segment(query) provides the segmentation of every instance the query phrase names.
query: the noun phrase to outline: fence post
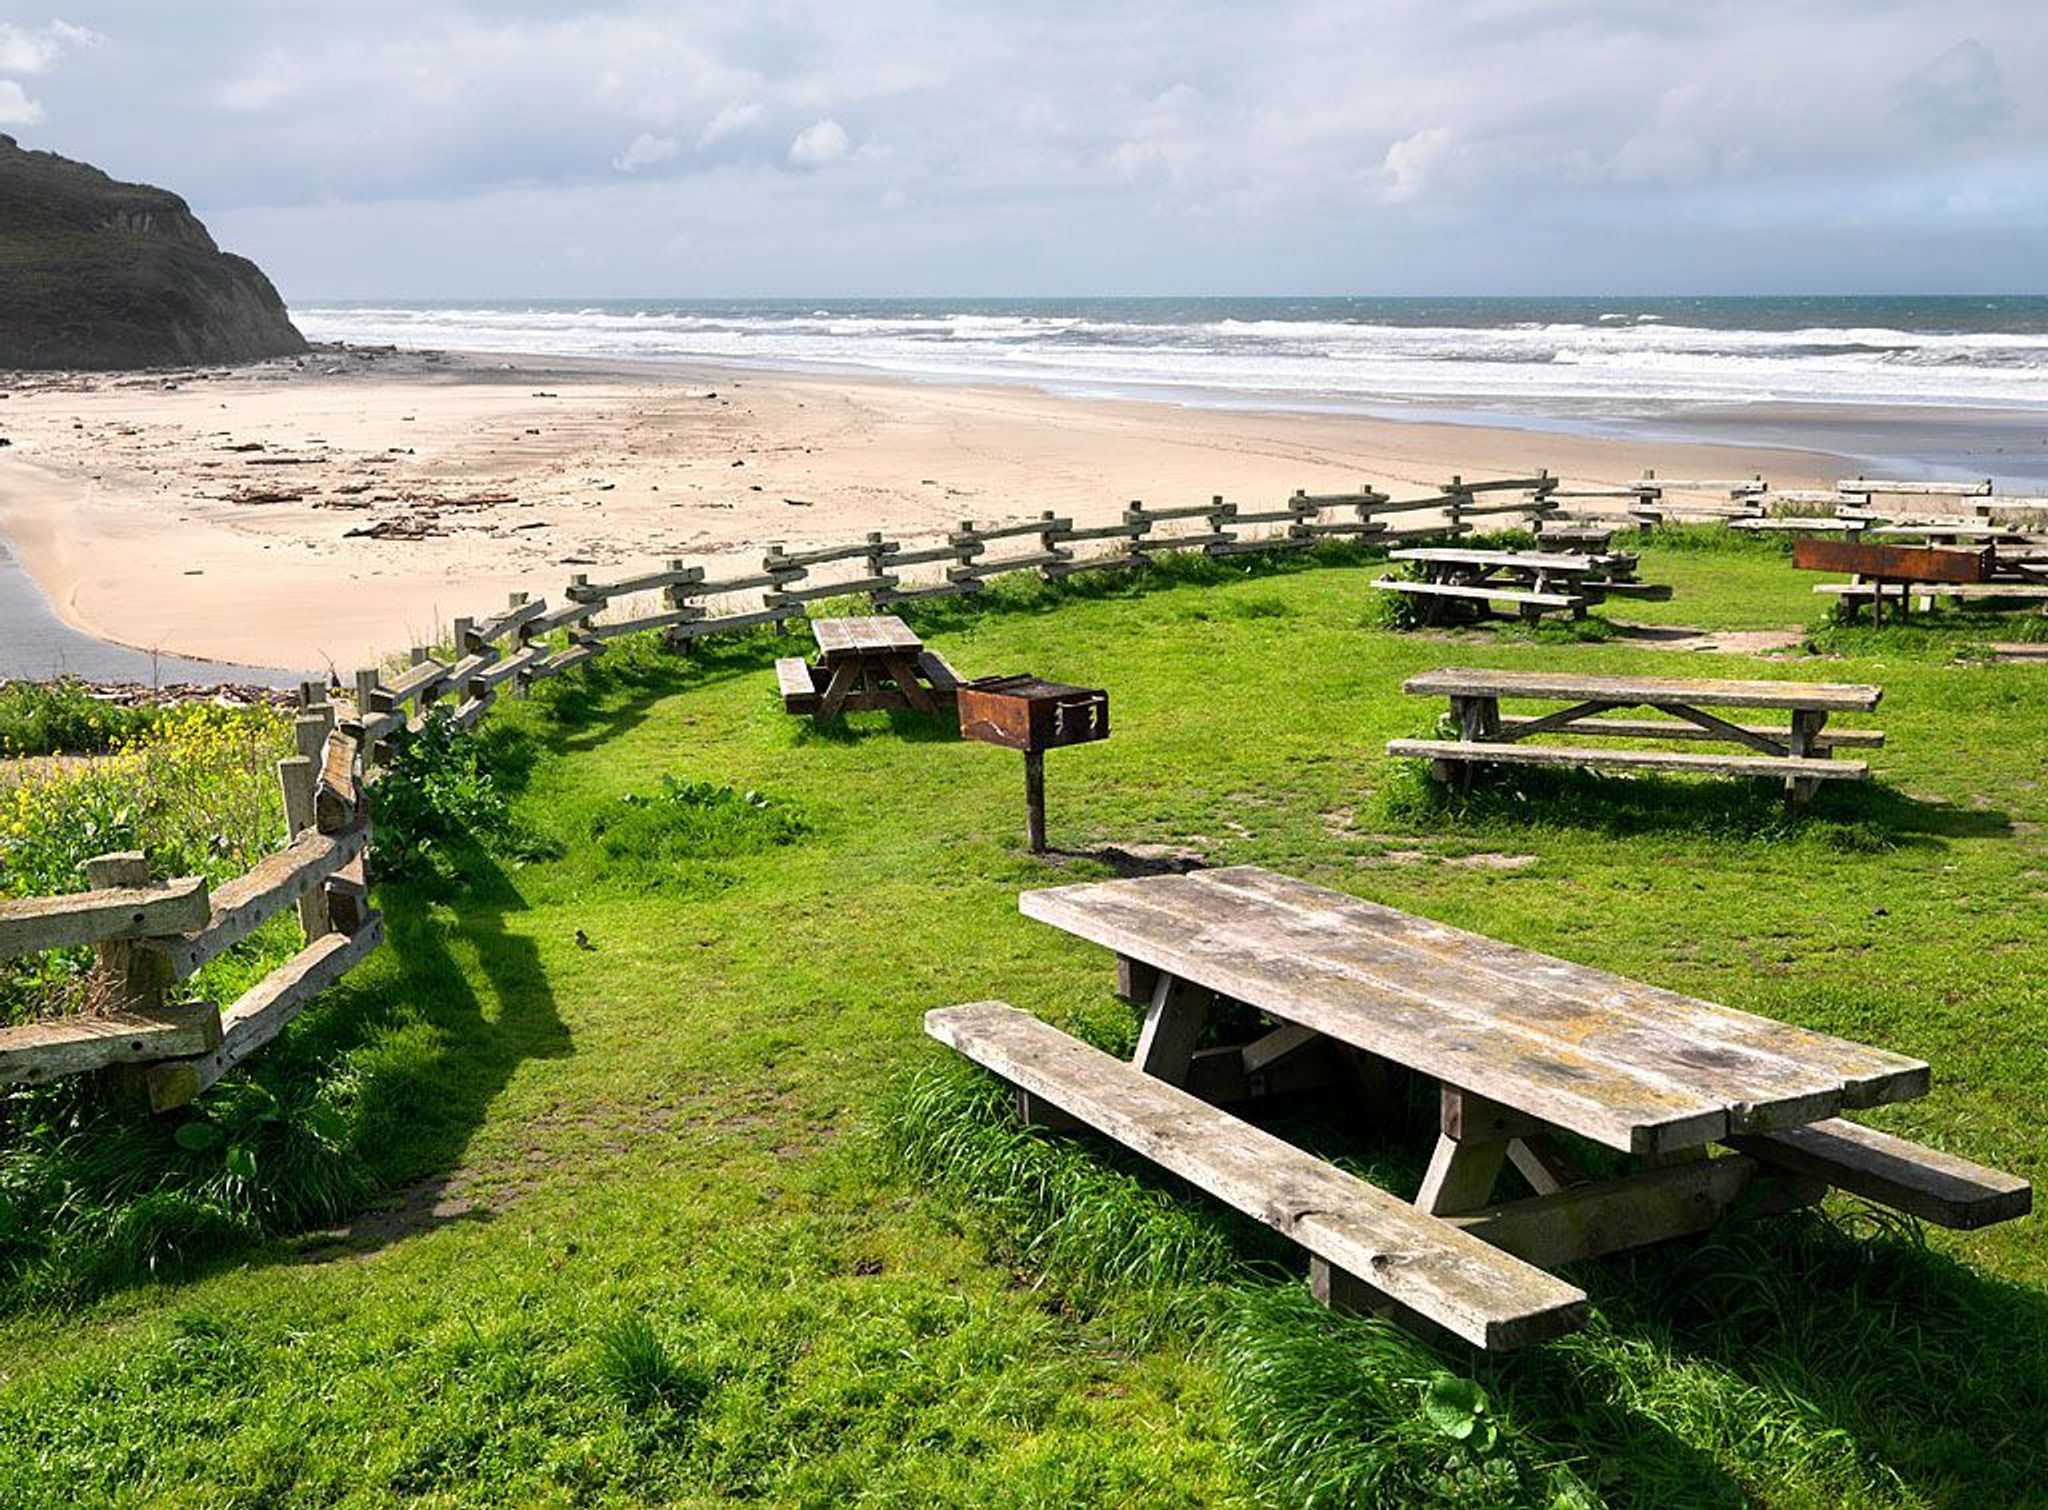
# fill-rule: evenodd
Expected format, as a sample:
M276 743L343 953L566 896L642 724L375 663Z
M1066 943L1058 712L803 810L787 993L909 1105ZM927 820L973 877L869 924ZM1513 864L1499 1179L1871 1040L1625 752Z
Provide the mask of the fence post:
M303 834L316 827L317 791L320 759L331 723L331 709L326 716L307 714L294 720L294 736L297 755L279 762L279 778L283 794L288 846ZM297 912L304 935L309 943L331 931L333 925L323 890L311 889L297 902Z
M96 982L111 995L109 1005L119 1010L150 1012L162 1008L171 977L165 957L137 947L136 942L125 940L94 944ZM145 855L137 850L107 854L86 860L83 867L90 888L145 887L151 883L150 868Z

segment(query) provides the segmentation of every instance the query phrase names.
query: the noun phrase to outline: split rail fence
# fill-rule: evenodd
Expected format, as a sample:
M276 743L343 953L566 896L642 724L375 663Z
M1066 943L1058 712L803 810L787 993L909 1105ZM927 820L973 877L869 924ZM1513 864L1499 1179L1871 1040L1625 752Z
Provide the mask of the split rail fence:
M0 902L0 958L92 947L93 1011L0 1028L0 1084L33 1084L100 1070L118 1074L153 1111L183 1106L276 1037L310 1000L370 954L383 939L382 916L369 906L370 791L397 743L441 708L458 726L473 727L497 698L586 664L618 637L657 630L678 649L701 637L790 624L820 600L866 594L876 606L976 594L1003 575L1032 571L1049 581L1091 571L1141 570L1168 553L1199 552L1212 557L1299 550L1336 538L1381 544L1467 535L1479 521L1542 523L1571 504L1624 499L1630 520L1645 527L1671 516L1739 518L1760 515L1770 491L1763 479L1665 480L1652 473L1621 487L1568 489L1542 471L1531 477L1448 481L1435 490L1400 499L1367 485L1349 493L1295 494L1278 507L1248 510L1219 496L1202 506L1156 508L1133 500L1114 523L1084 526L1053 512L1012 524L963 521L937 542L890 539L877 532L854 544L791 549L772 545L756 571L723 576L681 561L606 582L573 576L557 606L518 592L492 616L454 620L451 652L415 648L403 670L358 670L351 689L305 683L293 727L297 753L279 764L287 823L286 845L244 875L210 890L201 878L153 879L141 853L108 854L86 862L87 892ZM286 909L295 909L305 946L227 1007L178 999L182 982ZM1721 493L1725 501L1676 496Z

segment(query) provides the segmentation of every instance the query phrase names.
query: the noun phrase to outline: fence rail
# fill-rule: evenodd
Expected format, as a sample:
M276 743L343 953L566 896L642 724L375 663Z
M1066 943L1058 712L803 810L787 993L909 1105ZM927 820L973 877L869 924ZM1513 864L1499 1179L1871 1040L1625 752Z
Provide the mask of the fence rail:
M1332 538L1381 543L1470 534L1476 521L1518 515L1533 524L1558 515L1567 501L1626 500L1632 521L1647 526L1673 513L1725 517L1763 514L1764 480L1642 480L1617 487L1565 489L1546 471L1531 476L1470 481L1454 476L1433 492L1398 499L1369 485L1334 495L1298 491L1277 507L1250 509L1217 495L1206 504L1158 508L1133 499L1114 523L1082 526L1055 512L1013 522L963 520L938 541L896 541L876 532L842 545L769 546L757 571L723 578L680 560L601 583L573 575L555 606L520 592L489 617L455 619L448 649L414 648L404 668L358 670L347 693L314 681L301 686L293 731L296 754L278 766L288 824L284 845L245 874L210 890L199 878L152 880L141 854L106 855L87 862L87 892L0 902L0 958L90 946L102 1010L0 1029L0 1084L39 1082L98 1070L120 1073L154 1111L183 1106L273 1039L316 995L377 949L383 920L369 905L370 792L403 735L418 732L438 707L468 728L499 698L586 664L620 636L658 630L675 649L709 635L788 625L819 600L864 594L877 606L980 593L997 577L1027 571L1051 581L1085 571L1142 569L1168 553L1199 552L1214 557L1303 549ZM227 1007L171 999L176 986L287 909L295 910L305 946ZM1888 490L1967 494L1981 507L1990 486L1912 486L1858 481L1841 485L1845 504ZM630 602L659 594L651 609Z

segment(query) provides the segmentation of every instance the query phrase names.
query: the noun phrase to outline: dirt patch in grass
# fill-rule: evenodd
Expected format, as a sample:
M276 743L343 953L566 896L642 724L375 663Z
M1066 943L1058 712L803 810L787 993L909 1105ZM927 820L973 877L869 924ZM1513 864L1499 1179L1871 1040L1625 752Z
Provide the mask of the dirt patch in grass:
M1748 655L1782 654L1800 650L1804 640L1804 631L1798 628L1707 631L1683 626L1659 626L1635 624L1617 624L1616 639L1641 648L1677 651L1701 651Z

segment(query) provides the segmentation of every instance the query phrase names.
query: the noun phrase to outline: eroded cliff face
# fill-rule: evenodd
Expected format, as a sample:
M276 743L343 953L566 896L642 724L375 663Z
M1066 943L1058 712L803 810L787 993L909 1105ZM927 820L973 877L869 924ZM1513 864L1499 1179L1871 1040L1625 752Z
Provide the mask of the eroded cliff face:
M308 349L271 282L250 260L222 251L182 199L164 190L116 181L94 168L47 152L22 150L11 136L0 135L0 367L117 369L242 361L300 353Z

